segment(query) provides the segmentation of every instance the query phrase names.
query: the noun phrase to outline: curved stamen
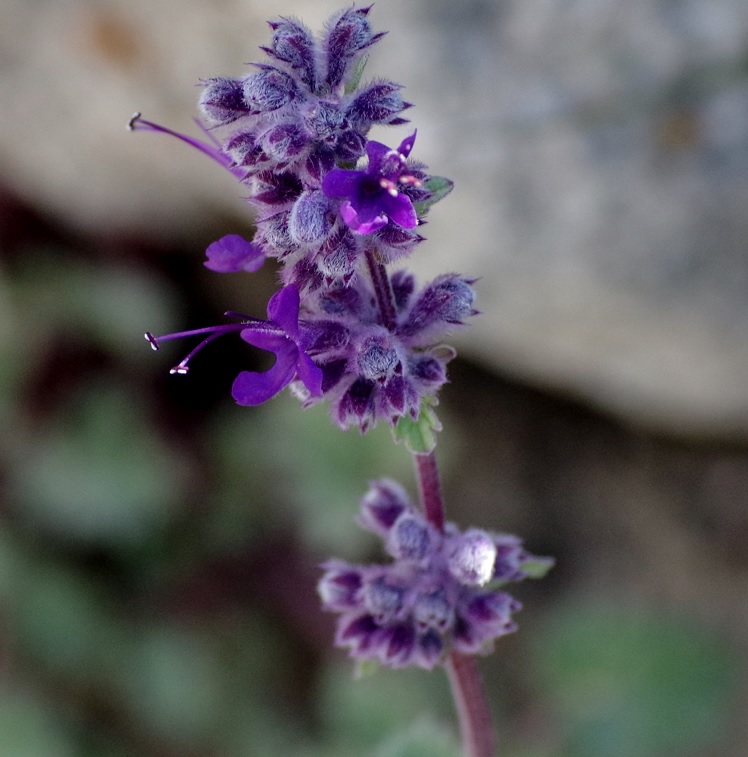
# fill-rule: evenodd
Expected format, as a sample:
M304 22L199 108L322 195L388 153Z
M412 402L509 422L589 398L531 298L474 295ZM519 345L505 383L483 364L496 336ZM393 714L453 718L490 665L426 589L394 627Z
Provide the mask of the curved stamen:
M160 350L160 342L208 334L200 343L187 354L185 358L170 370L170 374L185 375L189 370L189 361L208 344L217 338L231 332L242 331L248 328L257 331L268 333L284 334L283 330L275 323L254 318L241 314L228 311L224 315L241 319L239 323L208 327L156 336L147 331L144 336L154 350Z
M400 176L398 180L401 184L414 186L415 187L422 187L424 183L420 179L413 175L405 174Z
M204 347L212 341L223 335L223 334L227 332L223 331L213 333L201 342L192 350L174 367L170 369L170 374L185 375L189 372L189 361Z
M142 118L141 112L135 112L128 122L127 126L128 130L133 131L141 130L162 133L175 137L202 152L241 179L245 177L246 171L235 166L232 159L222 151L219 147L178 132Z

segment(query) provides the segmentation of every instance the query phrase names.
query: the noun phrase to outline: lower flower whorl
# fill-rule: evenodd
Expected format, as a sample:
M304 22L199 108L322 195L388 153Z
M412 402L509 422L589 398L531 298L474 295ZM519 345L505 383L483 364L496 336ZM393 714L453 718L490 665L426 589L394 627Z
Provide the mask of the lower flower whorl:
M521 604L501 589L506 583L541 577L554 564L552 559L535 557L524 550L521 540L514 536L471 529L461 533L451 522L441 532L415 508L402 488L393 481L383 480L374 483L361 502L360 524L381 537L394 562L383 565L354 565L337 560L326 563L318 589L324 609L339 613L336 644L348 648L352 657L363 660L376 660L388 667L416 666L431 669L452 650L465 654L485 654L491 652L495 638L517 630L512 615L521 608Z

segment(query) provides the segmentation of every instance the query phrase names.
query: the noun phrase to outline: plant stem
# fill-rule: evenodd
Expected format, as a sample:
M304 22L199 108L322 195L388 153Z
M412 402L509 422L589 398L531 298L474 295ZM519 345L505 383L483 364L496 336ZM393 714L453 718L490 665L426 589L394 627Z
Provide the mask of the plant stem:
M445 515L445 509L442 497L438 469L434 451L427 453L412 453L416 469L416 475L419 487L420 500L427 520L437 527L440 531L444 531Z
M464 757L496 757L495 746L495 739L489 710L475 657L462 655L454 652L447 659L446 668L460 722Z
M445 664L460 724L464 757L496 757L495 748L495 739L488 705L475 658L452 652ZM445 521L445 510L441 489L435 452L425 453L414 453L413 456L419 488L421 505L428 521L443 532Z
M452 652L445 663L460 723L464 757L497 757L494 753L495 742L490 713L477 665L473 657L462 655ZM426 519L443 533L445 524L445 511L435 454L432 450L428 453L413 453L421 503ZM393 332L397 324L397 313L391 283L385 266L378 260L374 248L366 251L366 260L380 314L382 325Z
M366 255L366 260L379 308L383 326L390 331L394 330L396 326L397 320L394 298L390 281L389 276L384 265L376 258L376 253L372 250L367 250Z

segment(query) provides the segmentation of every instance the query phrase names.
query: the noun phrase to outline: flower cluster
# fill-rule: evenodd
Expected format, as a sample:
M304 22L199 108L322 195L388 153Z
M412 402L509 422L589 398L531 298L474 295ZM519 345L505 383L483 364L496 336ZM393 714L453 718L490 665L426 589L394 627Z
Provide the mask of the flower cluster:
M241 372L231 391L238 404L254 405L269 399L289 384L305 405L328 399L333 419L342 427L357 425L363 432L382 418L394 424L403 416L417 419L425 400L435 405L437 392L446 380L446 364L455 353L440 342L447 331L474 314L472 280L456 274L443 275L419 289L408 272L389 272L387 265L411 252L423 239L418 230L428 209L451 190L451 181L428 175L425 166L410 159L416 136L415 131L394 148L366 139L371 126L406 124L402 112L411 106L401 98L401 86L383 79L360 85L366 51L384 35L371 32L368 8L351 7L334 15L318 39L299 21L285 18L271 22L272 41L264 50L270 62L255 64L253 73L237 78L211 78L204 82L200 105L207 141L187 137L134 115L129 127L172 134L204 152L250 187L248 199L256 211L256 231L252 242L231 234L208 246L206 268L222 273L255 272L268 257L278 260L283 287L268 304L268 321L239 315L237 323L147 339L156 350L162 340L186 336L204 336L203 340L172 372L186 373L193 354L222 333L238 332L246 343L276 354L276 363L267 373Z
M361 503L360 524L383 539L386 550L395 560L387 565L352 565L338 560L327 563L318 588L325 609L340 613L336 641L338 645L349 648L351 656L358 659L374 659L389 667L418 666L429 669L441 662L450 650L465 654L485 654L491 651L494 639L517 629L511 615L522 607L518 602L499 588L508 583L542 577L553 564L553 559L530 556L516 536L472 529L462 532L449 522L441 532L415 508L402 488L392 480L381 480L373 484Z

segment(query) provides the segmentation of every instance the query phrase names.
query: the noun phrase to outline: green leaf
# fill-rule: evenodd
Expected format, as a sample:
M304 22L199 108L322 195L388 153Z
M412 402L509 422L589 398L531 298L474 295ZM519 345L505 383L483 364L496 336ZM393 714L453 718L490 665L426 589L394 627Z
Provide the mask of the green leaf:
M445 177L433 176L424 183L424 187L432 194L428 199L414 203L414 207L418 215L422 216L429 210L431 206L445 197L453 190L454 183Z
M363 56L357 65L350 80L345 84L345 94L350 94L358 88L365 68L368 61L368 56Z
M546 575L555 564L555 559L548 557L534 557L521 563L521 570L528 578L535 579L540 579L546 576Z
M396 442L403 441L410 452L415 453L428 453L434 450L436 443L436 433L443 428L433 408L437 402L434 398L425 397L422 402L418 418L414 420L411 416L401 416L392 432Z

